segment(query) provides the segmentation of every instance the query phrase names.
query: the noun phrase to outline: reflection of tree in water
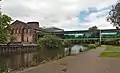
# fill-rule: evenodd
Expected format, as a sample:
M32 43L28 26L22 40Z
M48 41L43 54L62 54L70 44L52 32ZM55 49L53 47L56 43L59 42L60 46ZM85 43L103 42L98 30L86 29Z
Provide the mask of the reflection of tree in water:
M7 58L4 56L0 56L0 73L5 72L7 70L7 66L6 62Z

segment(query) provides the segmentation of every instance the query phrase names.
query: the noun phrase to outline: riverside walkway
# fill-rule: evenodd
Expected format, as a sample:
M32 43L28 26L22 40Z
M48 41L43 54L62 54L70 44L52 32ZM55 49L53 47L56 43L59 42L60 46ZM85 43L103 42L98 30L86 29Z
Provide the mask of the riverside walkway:
M90 50L86 52L83 52L75 56L72 56L66 57L62 59L55 61L50 62L42 65L40 65L36 67L28 69L25 70L20 72L15 72L18 73L120 73L120 58L103 58L99 57L100 53L104 51L104 48L100 47L99 48Z

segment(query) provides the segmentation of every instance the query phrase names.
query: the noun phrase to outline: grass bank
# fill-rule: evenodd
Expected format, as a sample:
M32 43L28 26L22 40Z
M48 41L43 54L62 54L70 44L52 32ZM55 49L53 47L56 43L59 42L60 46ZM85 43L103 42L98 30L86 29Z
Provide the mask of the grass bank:
M102 52L100 56L103 57L116 57L116 58L120 57L120 52L103 52L103 54Z
M120 58L120 51L119 53L120 49L120 46L111 46L107 45L106 47L105 45L105 51L99 55L102 57L111 57Z
M120 46L106 46L105 49L106 47L105 51L109 51L120 50Z

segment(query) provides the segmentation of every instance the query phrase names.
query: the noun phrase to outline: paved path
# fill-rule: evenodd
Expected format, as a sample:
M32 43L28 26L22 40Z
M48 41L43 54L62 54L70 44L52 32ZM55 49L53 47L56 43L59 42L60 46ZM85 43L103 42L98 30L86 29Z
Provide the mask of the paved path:
M120 73L120 59L116 58L118 59L114 58L115 59L111 58L113 59L107 58L101 58L97 56L99 56L101 52L103 52L104 49L102 48L99 48L95 49L85 52L79 54L75 56L72 56L64 58L60 60L47 63L48 64L40 65L40 66L25 70L21 72L17 72L20 73Z

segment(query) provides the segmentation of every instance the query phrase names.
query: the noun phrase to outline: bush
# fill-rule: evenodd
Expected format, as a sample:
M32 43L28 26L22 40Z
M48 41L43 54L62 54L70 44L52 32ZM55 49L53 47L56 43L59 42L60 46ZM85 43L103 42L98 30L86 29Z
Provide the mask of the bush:
M40 48L44 48L53 49L57 49L61 48L62 44L63 43L59 40L58 40L56 36L50 35L45 35L44 37L39 39L38 43Z
M89 49L95 49L97 46L95 44L92 44L88 45Z
M101 43L97 42L95 43L96 47L99 47L101 45L99 44Z
M89 44L83 44L84 47L89 47Z
M63 46L66 47L70 47L72 44L73 43L69 40L64 40L62 43Z

